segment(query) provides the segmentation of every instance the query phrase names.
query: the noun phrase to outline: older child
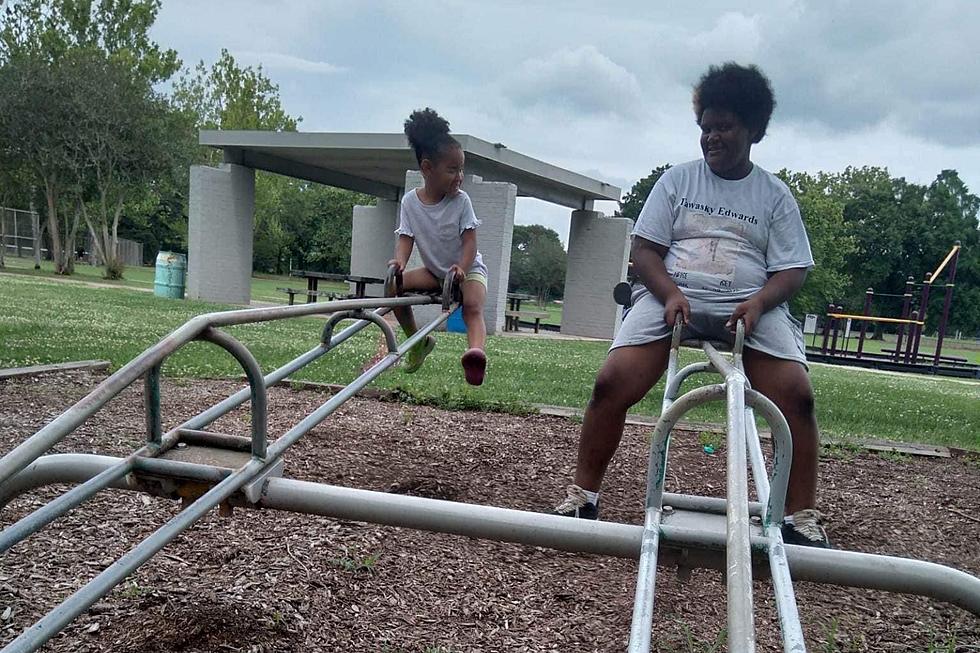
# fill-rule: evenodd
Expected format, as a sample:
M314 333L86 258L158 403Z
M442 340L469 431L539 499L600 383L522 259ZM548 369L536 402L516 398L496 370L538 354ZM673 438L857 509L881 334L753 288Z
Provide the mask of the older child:
M673 167L659 177L633 229L633 267L641 283L634 287L633 305L596 380L581 432L575 480L556 513L596 520L598 514L600 485L622 435L626 412L658 382L666 366L672 326L678 318L685 324L685 337L730 341L738 319L745 322L744 366L754 388L771 399L783 411L792 432L793 455L782 534L786 543L818 547L829 546L821 515L816 509L818 436L813 392L808 375L800 324L791 317L786 303L800 288L813 261L800 211L787 186L750 160L751 148L764 138L775 103L769 80L755 67L730 63L708 69L695 88L693 105L703 158Z
M414 111L405 122L404 130L415 153L424 181L423 187L406 192L401 203L395 258L388 263L403 273L402 289L424 291L439 290L446 275L452 275L460 281L463 300L463 318L466 325L469 346L461 360L467 382L473 385L483 384L486 366L485 346L486 332L483 313L487 286L487 270L477 249L476 228L480 225L468 196L461 188L465 158L461 146L449 133L449 123L430 108ZM412 374L420 368L425 358L435 348L435 339L430 335L408 352L404 371ZM393 311L407 336L411 336L418 330L411 307L403 307ZM403 271L416 244L424 267Z

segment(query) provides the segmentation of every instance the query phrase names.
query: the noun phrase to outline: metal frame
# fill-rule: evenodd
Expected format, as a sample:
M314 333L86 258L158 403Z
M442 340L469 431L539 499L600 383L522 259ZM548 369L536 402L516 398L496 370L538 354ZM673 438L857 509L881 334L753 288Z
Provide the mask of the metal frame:
M449 317L446 311L399 345L390 326L381 317L393 308L438 303L452 311L458 299L458 288L448 281L441 296L394 297L214 313L194 318L101 383L92 392L0 460L0 507L19 494L46 484L70 482L79 485L0 532L0 554L105 488L132 489L175 499L181 482L194 481L210 487L179 513L13 640L0 653L33 652L216 505L277 509L562 549L640 559L630 651L649 650L656 564L676 564L682 569L701 567L729 570L729 620L732 651L752 651L751 573L753 564L772 573L786 651L804 651L790 578L924 595L947 601L980 615L980 579L942 565L886 556L782 546L779 528L785 496L792 445L785 420L773 404L747 386L740 362L741 334L731 364L709 344L702 346L709 360L677 370L680 331L676 329L669 359L663 416L656 426L650 456L645 527L572 519L551 515L368 491L281 478L283 454L289 447L387 369ZM269 445L265 443L265 389L327 354L369 324L377 324L386 336L387 355ZM702 402L729 399L729 497L740 496L739 501L665 493L663 487L670 430L686 411ZM250 385L166 433L160 432L159 377L163 360L181 346L201 338L225 347L243 366ZM41 455L141 376L146 388L147 444L126 458L79 454ZM287 318L330 314L317 346L264 377L248 350L217 327ZM179 444L216 447L248 454L247 462L236 468L160 458ZM202 430L250 398L253 418L251 438ZM770 423L777 449L771 478L767 477L754 421L753 407ZM677 396L681 382L693 374L708 371L721 372L726 381ZM694 527L662 518L668 506L695 516ZM745 456L751 461L759 502L748 501ZM727 513L728 533L702 526L701 520L718 519ZM762 533L753 532L749 515L762 517ZM349 318L357 321L334 335L338 321ZM391 272L385 286L395 289L395 278Z
M674 326L668 360L662 412L653 432L649 457L644 527L629 644L630 653L650 652L658 554L664 514L664 489L670 433L682 416L693 408L711 401L727 401L727 474L726 535L729 646L732 651L755 651L752 591L752 544L748 490L747 455L750 460L759 499L762 505L763 549L768 558L786 653L806 650L780 530L792 458L792 441L787 421L773 403L749 387L742 365L744 324L738 321L731 363L711 343L700 343L708 360L677 370L683 327L679 320ZM767 473L756 429L753 408L758 408L772 430L776 453L771 480ZM714 371L724 377L724 383L704 386L678 396L682 382L694 374Z

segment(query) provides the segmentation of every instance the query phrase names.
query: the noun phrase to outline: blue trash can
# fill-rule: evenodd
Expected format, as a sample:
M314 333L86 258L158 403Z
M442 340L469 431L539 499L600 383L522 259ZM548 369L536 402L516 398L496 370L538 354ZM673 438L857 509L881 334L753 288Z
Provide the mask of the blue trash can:
M466 333L467 331L465 323L462 316L462 307L459 307L451 314L447 321L446 326L448 332L459 333Z
M185 289L186 267L187 269L186 258L184 254L160 251L156 259L154 287L154 296L169 298L183 299Z

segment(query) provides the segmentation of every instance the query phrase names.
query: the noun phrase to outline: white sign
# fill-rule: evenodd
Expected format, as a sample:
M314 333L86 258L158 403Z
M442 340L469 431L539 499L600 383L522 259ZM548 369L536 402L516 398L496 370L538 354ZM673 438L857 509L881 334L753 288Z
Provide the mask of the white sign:
M851 327L852 322L851 318L847 318L845 328L844 334L844 338L845 340L849 338L850 337Z
M806 314L804 324L803 330L804 334L815 334L817 330L817 322L818 316L815 314Z

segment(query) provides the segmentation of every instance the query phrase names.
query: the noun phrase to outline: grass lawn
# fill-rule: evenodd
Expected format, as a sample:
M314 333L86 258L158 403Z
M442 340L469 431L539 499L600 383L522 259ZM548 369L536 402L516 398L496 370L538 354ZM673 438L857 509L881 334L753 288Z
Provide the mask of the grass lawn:
M0 368L87 359L109 359L117 369L195 314L228 308L201 302L170 300L117 288L95 288L24 275L0 277ZM584 407L606 352L606 343L510 337L491 338L488 345L490 364L487 384L476 389L465 385L457 359L466 346L462 335L439 334L439 345L422 369L412 377L395 370L378 379L379 386L399 389L420 400L450 407L513 409L537 403ZM838 367L813 366L812 375L822 430L838 436L881 438L956 446L980 450L980 383L936 377L902 376ZM315 345L323 322L315 317L243 326L228 330L249 346L267 372ZM369 329L300 373L300 379L340 383L350 382L375 350L378 332ZM194 342L172 356L164 366L165 375L196 377L236 376L242 373L234 361L215 346ZM659 412L661 386L636 407L636 412L651 415ZM708 407L690 415L694 420L723 421L721 409ZM696 351L684 352L685 362L700 359ZM281 432L286 425L276 425L273 432Z
M33 270L33 259L12 257L5 258L6 267L0 271L28 275L33 277L62 279L109 284L115 286L152 290L154 286L155 267L126 267L123 280L108 280L103 278L104 267L78 264L73 275L66 277L55 274L53 263L49 261L42 261L40 270ZM284 304L288 302L288 296L276 289L280 287L305 288L306 280L279 275L254 274L252 278L251 297L253 301ZM348 292L348 284L322 281L318 285L318 289ZM296 301L306 301L298 297Z

